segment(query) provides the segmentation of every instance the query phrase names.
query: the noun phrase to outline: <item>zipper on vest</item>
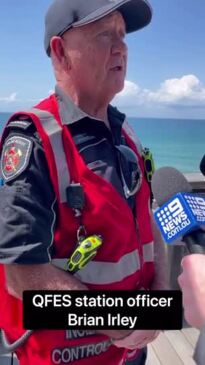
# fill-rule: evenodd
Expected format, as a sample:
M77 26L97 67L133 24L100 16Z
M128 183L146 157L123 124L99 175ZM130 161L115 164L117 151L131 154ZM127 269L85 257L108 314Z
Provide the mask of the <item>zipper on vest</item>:
M142 285L143 279L142 274L142 270L144 261L143 256L143 250L141 238L140 233L139 225L136 215L134 218L136 230L136 232L138 243L138 247L140 263L140 275L139 284Z

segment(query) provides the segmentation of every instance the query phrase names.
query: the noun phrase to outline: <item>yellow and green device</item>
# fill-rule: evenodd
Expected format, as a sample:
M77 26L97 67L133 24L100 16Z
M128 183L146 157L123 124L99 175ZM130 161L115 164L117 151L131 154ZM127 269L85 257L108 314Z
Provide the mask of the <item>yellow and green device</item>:
M144 148L143 153L144 164L146 177L149 183L151 183L152 177L155 171L154 159L153 158L151 151L150 152L149 148Z
M92 260L97 253L98 248L101 246L102 242L103 241L101 236L99 235L93 235L86 237L78 242L77 246L71 255L71 256L68 260L66 266L66 270L72 272L70 273L74 273L77 271L83 268L88 262Z

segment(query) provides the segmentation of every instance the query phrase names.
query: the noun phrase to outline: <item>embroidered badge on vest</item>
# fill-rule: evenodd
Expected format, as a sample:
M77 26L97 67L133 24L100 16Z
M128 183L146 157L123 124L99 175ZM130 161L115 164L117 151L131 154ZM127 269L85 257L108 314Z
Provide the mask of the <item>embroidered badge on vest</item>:
M7 139L4 145L2 153L1 162L1 168L3 177L5 181L9 181L15 178L23 172L27 168L29 161L32 149L32 141L26 138L19 136L14 136Z
M14 128L16 127L21 128L25 130L29 128L32 124L33 123L29 122L28 117L27 120L14 120L10 122L7 126L7 128Z

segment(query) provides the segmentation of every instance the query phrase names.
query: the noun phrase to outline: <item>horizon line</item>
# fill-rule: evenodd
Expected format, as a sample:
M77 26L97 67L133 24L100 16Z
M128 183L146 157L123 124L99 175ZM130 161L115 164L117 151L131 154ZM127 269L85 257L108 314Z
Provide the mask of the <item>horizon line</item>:
M152 116L154 117L146 116L140 116L126 115L127 118L131 118L144 119L159 119L178 120L176 119L185 120L196 120L205 121L205 118L201 118L185 117L187 118L183 117L160 117ZM10 112L8 111L0 111L0 115L1 113L4 114L9 114L11 115L16 113L17 112L18 114L18 110ZM21 111L20 109L19 112Z

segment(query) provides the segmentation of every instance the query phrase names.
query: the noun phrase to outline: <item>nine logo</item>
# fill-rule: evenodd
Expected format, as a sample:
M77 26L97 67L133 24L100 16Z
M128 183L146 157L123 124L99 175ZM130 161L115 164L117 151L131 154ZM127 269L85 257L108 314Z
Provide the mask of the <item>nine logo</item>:
M162 233L165 233L164 234L166 241L168 241L173 238L176 238L180 233L182 231L188 226L192 223L191 222L179 198L177 197L161 209L160 209L156 212L156 216L161 227Z

